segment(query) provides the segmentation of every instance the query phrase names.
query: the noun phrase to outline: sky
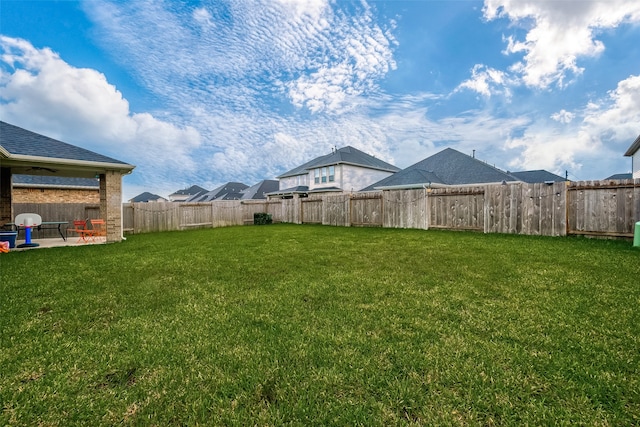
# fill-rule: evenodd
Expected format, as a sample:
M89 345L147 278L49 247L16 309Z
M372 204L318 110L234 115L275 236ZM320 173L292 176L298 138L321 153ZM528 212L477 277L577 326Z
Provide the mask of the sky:
M124 201L146 191L165 196L195 184L210 190L232 180L250 185L275 177L318 156L348 144L403 169L446 148L453 148L507 171L545 169L573 180L603 179L615 173L631 173L631 159L623 155L640 133L640 2L636 0L483 0L393 0L381 1L313 0L111 1L105 0L65 1L0 0L0 118L8 123L136 165L133 173L123 178Z

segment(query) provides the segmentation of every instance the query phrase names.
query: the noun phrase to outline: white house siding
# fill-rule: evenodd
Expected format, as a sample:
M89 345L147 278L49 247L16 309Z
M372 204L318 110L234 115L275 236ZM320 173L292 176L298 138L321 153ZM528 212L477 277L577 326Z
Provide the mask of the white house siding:
M300 175L289 177L281 178L279 181L279 190L282 190L294 187L301 186L309 185L309 175L305 174L306 175Z
M640 150L637 150L632 157L633 177L635 179L640 179Z
M366 187L391 175L393 173L384 171L374 170L362 167L350 165L341 165L342 167L341 181L336 181L340 184L336 186L340 186L345 192L358 191Z

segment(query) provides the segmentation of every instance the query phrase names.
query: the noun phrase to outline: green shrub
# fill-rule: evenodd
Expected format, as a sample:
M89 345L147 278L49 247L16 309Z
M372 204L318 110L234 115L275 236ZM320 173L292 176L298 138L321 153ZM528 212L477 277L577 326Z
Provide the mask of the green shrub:
M254 225L261 225L272 224L272 215L268 213L254 213Z

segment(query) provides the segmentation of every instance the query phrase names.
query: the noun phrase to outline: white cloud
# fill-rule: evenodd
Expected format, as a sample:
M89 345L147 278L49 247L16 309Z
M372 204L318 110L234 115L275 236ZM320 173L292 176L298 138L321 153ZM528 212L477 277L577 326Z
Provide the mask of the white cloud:
M556 121L561 123L568 124L574 119L575 115L574 113L562 109L562 110L551 115L551 118Z
M567 78L581 74L583 70L578 64L578 58L598 56L605 48L604 44L596 38L599 31L616 27L625 22L640 23L640 3L636 0L610 0L588 1L580 0L550 1L528 0L485 0L484 15L487 20L505 18L517 25L525 26L527 33L523 40L511 36L507 37L508 43L505 54L524 54L523 59L512 66L511 71L521 76L526 85L534 87L545 88L553 84L564 86Z
M592 103L586 108L584 122L586 127L593 133L600 135L602 139L618 141L631 141L636 138L640 130L640 75L636 75L619 82L616 89L609 92L607 97L597 103Z
M157 176L154 170L179 167L189 169L194 165L188 153L199 145L199 133L191 127L181 128L170 123L159 120L147 113L130 113L128 102L116 88L107 81L104 75L92 69L72 67L48 48L38 49L25 40L0 36L0 69L2 73L0 80L0 115L5 121L136 165L151 175Z
M464 81L456 88L454 92L464 89L468 89L476 92L486 97L490 97L493 95L503 94L509 99L511 95L508 85L510 81L508 74L502 71L489 67L480 64L476 64L471 71L472 75L470 79Z
M199 26L200 25L204 30L209 29L215 27L215 23L213 22L211 14L206 8L203 7L194 9L193 14L193 18Z
M626 149L639 133L640 115L640 76L632 76L618 83L617 88L613 90L604 98L595 102L590 102L583 108L574 112L562 110L550 117L560 124L542 123L528 128L523 136L509 140L507 144L508 148L521 150L521 154L509 164L514 168L535 169L542 168L558 172L568 169L578 177L585 163L616 163L612 159L620 158ZM611 170L612 173L624 171ZM606 174L598 178L604 178Z

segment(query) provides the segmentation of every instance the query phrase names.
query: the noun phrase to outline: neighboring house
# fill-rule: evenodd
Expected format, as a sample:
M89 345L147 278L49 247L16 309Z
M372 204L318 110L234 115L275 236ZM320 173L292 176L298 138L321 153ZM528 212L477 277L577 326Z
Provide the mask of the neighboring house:
M563 177L552 173L545 170L531 170L533 171L511 172L507 172L520 180L527 183L541 183L564 182L569 180L565 177Z
M209 191L197 185L194 185L186 189L179 190L173 193L168 196L169 200L173 202L180 202L185 201L191 197L195 196L199 194L203 194Z
M624 155L632 158L632 176L635 180L640 178L640 134L631 145Z
M243 190L241 199L245 200L250 199L267 199L266 194L279 190L279 182L276 180L263 180L256 184L244 190Z
M53 176L23 175L19 174L12 177L13 197L13 203L91 203L96 204L100 203L99 188L100 183L98 178L59 177Z
M392 189L430 187L441 187L459 185L467 185L510 182L515 182L520 180L510 174L473 157L469 156L451 148L447 148L402 170L387 178L372 184L362 191L368 191L384 189Z
M318 157L277 177L279 181L279 189L267 195L271 197L293 197L293 195L305 196L309 193L342 192L357 191L371 184L389 176L401 169L350 146L347 146L336 150L332 150L332 153Z
M129 203L154 202L167 202L168 200L163 197L160 196L149 192L144 192L140 194L131 199L129 199Z
M509 172L501 170L485 162L451 148L447 148L390 176L367 187L362 191L369 191L389 189L430 188L470 185L480 185L496 183L523 182L534 183L565 181L561 176L542 170L515 172Z
M614 174L604 179L606 180L620 180L633 179L633 177L632 173L620 173L618 174Z
M193 196L186 200L186 202L207 202L215 200L238 200L242 198L243 194L242 192L249 187L245 184L238 182L229 182L211 191Z

